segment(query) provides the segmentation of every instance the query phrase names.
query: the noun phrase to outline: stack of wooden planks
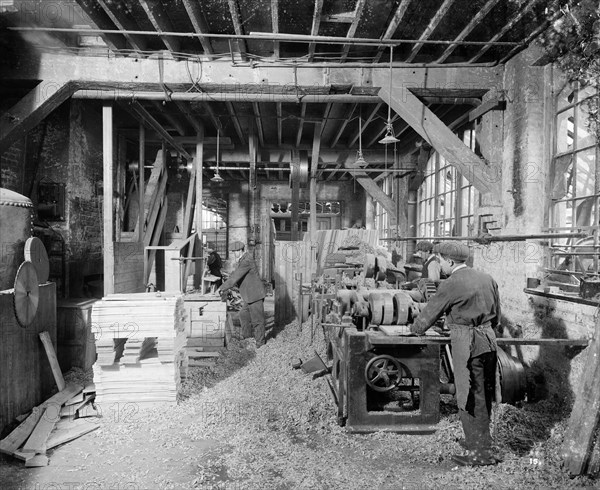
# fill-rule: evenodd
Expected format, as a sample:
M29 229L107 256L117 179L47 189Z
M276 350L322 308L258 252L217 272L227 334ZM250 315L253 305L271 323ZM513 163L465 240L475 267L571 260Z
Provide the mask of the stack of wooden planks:
M133 403L139 406L149 406L159 403L176 403L181 380L180 369L186 338L186 314L181 294L171 293L134 293L132 294L114 294L105 297L94 305L92 312L92 326L96 339L97 360L94 366L94 381L96 389L96 403L108 406L114 402Z
M563 442L562 450L564 465L571 475L587 474L596 477L600 475L600 318L596 317L594 337L586 349L585 370L577 392L575 401Z

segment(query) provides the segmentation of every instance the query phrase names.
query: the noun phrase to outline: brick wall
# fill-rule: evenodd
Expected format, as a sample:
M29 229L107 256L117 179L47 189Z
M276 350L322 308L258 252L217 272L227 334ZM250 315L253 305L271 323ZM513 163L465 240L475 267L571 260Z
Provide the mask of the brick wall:
M0 155L0 187L6 188L22 194L23 193L22 184L22 175L20 170L22 166L25 146L25 140L18 140L10 148Z

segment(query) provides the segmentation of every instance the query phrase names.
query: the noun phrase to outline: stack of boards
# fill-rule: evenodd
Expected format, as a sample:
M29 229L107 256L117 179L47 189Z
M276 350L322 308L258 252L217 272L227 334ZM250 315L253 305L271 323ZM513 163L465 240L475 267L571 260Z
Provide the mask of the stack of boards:
M168 403L175 404L181 381L180 366L182 359L182 350L186 342L184 301L179 293L150 293L120 294L108 295L94 305L92 312L92 326L95 336L97 359L93 367L97 404L108 406L112 403L134 403L138 406L151 406L158 403Z

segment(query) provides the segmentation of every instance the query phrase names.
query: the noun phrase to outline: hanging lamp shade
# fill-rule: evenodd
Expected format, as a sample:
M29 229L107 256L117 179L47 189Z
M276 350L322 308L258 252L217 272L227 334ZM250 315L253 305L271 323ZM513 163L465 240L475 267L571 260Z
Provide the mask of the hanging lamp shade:
M214 183L223 183L224 179L220 176L219 171L219 149L220 135L220 131L221 130L217 129L217 139L216 160L216 168L214 176L209 180Z
M365 168L368 164L366 160L364 158L362 154L362 151L358 151L357 154L357 158L355 162L354 161L354 166L360 168Z
M393 50L393 46L390 46L390 61L389 70L390 68L389 77L389 97L390 99L388 103L388 115L386 127L386 133L384 137L378 142L385 145L393 143L397 143L401 141L394 136L394 129L392 124L391 115L391 109L392 87L392 72Z
M388 145L386 144L398 143L400 140L393 135L393 127L391 123L388 123L387 127L386 134L379 142L381 144Z

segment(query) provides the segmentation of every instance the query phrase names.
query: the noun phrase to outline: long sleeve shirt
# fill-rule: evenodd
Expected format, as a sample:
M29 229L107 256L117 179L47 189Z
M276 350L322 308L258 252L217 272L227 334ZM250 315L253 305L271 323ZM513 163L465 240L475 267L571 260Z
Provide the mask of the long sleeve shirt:
M446 322L452 331L452 325L467 327L471 327L473 331L474 352L479 352L495 342L488 338L490 334L487 330L478 328L485 325L495 328L500 321L501 311L498 287L494 279L486 273L464 266L460 266L452 272L449 279L442 282L437 292L420 313L411 327L411 332L422 334L436 322L442 315L446 313Z

